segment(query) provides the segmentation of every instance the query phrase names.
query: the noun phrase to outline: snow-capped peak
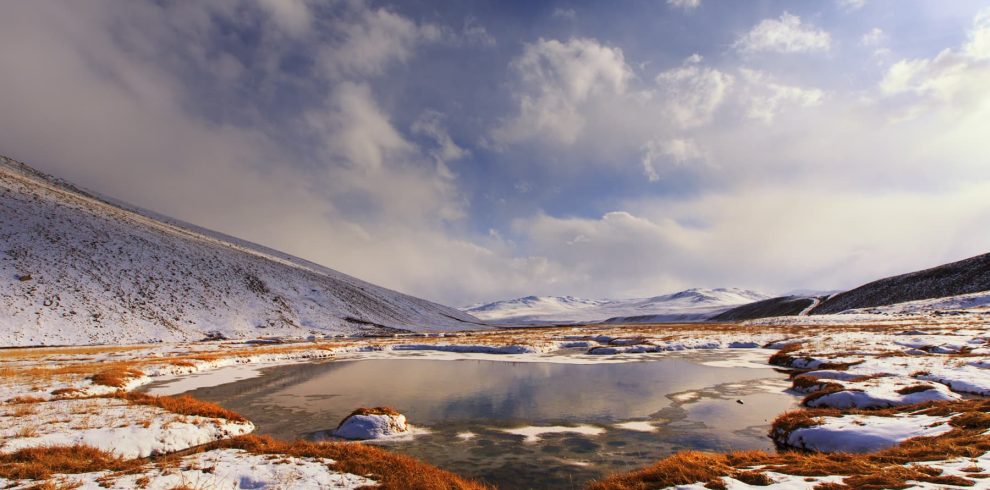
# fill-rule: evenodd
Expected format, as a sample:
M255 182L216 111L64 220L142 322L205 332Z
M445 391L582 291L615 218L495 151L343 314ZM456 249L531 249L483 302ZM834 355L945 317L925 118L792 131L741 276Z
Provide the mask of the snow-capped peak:
M579 322L600 321L617 317L639 317L651 316L653 321L679 321L700 320L728 308L765 299L770 296L753 291L737 288L693 288L673 293L645 298L621 299L588 299L571 296L529 296L468 306L461 309L483 320L509 322Z

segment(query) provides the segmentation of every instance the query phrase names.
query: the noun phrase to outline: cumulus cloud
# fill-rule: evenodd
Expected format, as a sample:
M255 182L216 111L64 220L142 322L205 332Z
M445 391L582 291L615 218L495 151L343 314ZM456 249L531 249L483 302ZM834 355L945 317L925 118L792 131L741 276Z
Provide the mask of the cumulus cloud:
M572 144L585 125L584 106L592 97L600 95L622 95L633 72L625 63L622 50L608 46L590 38L573 38L565 42L541 39L534 43L526 45L521 55L512 61L511 68L522 84L518 95L518 115L495 129L492 134L499 142L514 142L541 136L560 144Z
M528 39L528 43L493 42L507 30L466 19L348 1L320 9L315 2L116 2L96 0L72 9L46 1L10 2L0 20L0 63L11 68L0 83L0 146L3 152L105 194L300 256L389 287L454 304L526 294L651 295L694 286L739 286L773 290L801 287L834 288L982 252L987 243L972 232L990 227L986 134L990 131L988 14L976 15L962 42L934 56L910 57L885 66L881 81L850 88L860 74L842 63L784 71L770 60L692 56L680 63L607 40L613 38ZM827 51L830 34L787 14L762 22L735 44L739 53ZM860 42L861 31L838 31L844 44ZM495 142L499 152L477 143L483 137Z
M732 47L744 53L767 52L790 53L799 53L829 51L831 43L831 35L825 30L803 23L799 16L784 12L779 19L764 19L747 33L736 40Z
M657 167L668 162L677 165L682 165L691 161L704 159L704 154L693 139L685 138L676 138L667 140L652 140L643 145L642 150L643 154L641 162L645 173L649 181L654 182L661 179Z
M885 32L880 27L874 27L862 35L860 39L860 45L870 47L876 47L886 42L887 36Z
M965 186L947 194L896 193L883 195L806 186L799 191L763 185L683 200L645 200L629 203L628 211L609 212L598 218L557 218L543 215L515 222L514 229L532 243L535 251L550 258L544 267L575 282L569 290L582 295L593 291L583 278L593 278L597 286L628 298L699 286L716 287L728 283L774 293L800 287L822 288L853 287L879 277L932 266L938 263L983 252L980 245L965 241L933 241L926 238L933 233L946 237L962 237L990 220L990 211L982 204L990 187L984 183ZM770 279L779 271L787 271L788 280ZM681 223L704 223L692 227ZM946 213L958 219L945 220ZM916 245L905 249L904 242Z
M384 8L373 9L359 8L344 17L334 21L334 32L344 40L342 42L329 44L323 47L319 56L319 62L330 77L375 75L381 73L390 63L407 61L412 55L417 46L439 40L442 32L439 27L429 24L421 25L401 15Z
M715 112L726 98L733 85L734 77L717 69L701 65L702 58L696 54L686 60L683 65L660 73L656 76L655 81L666 104L667 114L682 127L695 127L710 122Z
M667 4L671 6L685 10L693 10L699 7L701 3L701 0L667 0Z
M771 123L779 112L785 109L806 108L820 105L825 95L823 91L815 88L806 88L778 83L772 76L765 72L744 68L739 70L746 83L745 97L746 115L750 118L760 120L766 123Z
M913 97L907 108L896 118L902 120L915 118L933 109L947 109L959 111L971 111L985 106L990 100L985 88L990 82L990 17L990 8L976 15L967 34L967 40L957 49L944 49L932 58L901 59L890 66L879 84L880 92L886 96Z
M868 0L835 0L840 9L844 10L848 12L855 11L860 9L864 7Z
M307 33L310 28L312 20L311 13L308 6L304 0L257 0L258 4L271 15L274 21L287 31L294 35L301 35Z
M156 211L295 254L383 285L434 298L463 299L465 286L441 275L462 275L468 263L477 281L504 284L523 271L505 268L505 258L485 246L448 233L444 226L463 217L464 200L440 165L466 155L443 130L438 114L426 115L411 128L398 128L376 98L369 83L349 81L314 82L315 87L292 82L294 88L313 95L305 111L293 116L289 124L297 134L287 140L260 118L225 122L193 110L205 105L198 89L215 84L236 94L239 70L252 69L265 85L280 83L283 75L244 66L279 59L278 39L286 37L286 23L265 24L277 34L258 58L234 62L228 53L209 50L212 18L232 22L269 13L227 11L200 4L165 5L95 2L70 10L44 1L11 4L0 21L0 62L22 67L4 80L0 101L3 113L28 116L0 118L0 143L4 153L93 189ZM332 62L349 76L378 72L412 54L359 45L360 35L330 47L343 60ZM363 19L421 31L392 12L370 10L358 16ZM264 96L239 100L245 115L255 113ZM426 149L409 140L404 129L432 140ZM375 63L355 62L354 53L378 53ZM318 142L315 154L299 151L309 141ZM183 76L200 76L199 85L187 85ZM477 291L493 291L494 286L479 284ZM286 52L298 49L287 43Z

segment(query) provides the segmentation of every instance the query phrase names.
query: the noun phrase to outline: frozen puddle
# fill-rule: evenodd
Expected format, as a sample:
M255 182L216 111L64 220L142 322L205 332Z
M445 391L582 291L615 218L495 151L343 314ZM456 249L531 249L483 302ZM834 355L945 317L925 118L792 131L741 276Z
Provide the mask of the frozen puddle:
M379 358L271 367L258 376L188 392L196 397L215 402L243 414L257 425L257 432L287 439L323 437L357 407L391 406L403 413L414 426L425 429L409 439L378 442L443 468L508 488L572 488L610 472L641 467L678 450L772 449L772 442L766 435L771 420L780 413L796 406L797 398L784 393L787 377L771 370L704 365L718 354L711 352L699 357L681 354L636 362L585 363L514 361L512 356L441 360L419 357Z

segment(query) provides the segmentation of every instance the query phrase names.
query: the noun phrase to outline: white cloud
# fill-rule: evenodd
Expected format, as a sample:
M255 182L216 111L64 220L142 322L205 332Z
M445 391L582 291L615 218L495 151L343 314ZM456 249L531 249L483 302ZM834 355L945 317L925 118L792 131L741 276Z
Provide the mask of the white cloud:
M276 23L291 34L298 36L309 32L312 20L312 16L308 6L304 0L257 0L259 6L268 12Z
M820 105L825 95L822 90L782 84L776 82L772 76L764 72L749 69L741 67L740 72L746 83L744 103L747 117L768 123L772 122L776 115L783 109L806 108Z
M575 20L577 17L577 12L573 9L556 7L552 13L552 17L557 18L569 20Z
M622 95L633 72L626 64L621 50L601 44L597 40L585 38L573 38L565 42L541 39L535 43L526 45L521 55L512 61L511 66L521 82L518 94L519 115L495 129L492 134L496 140L505 143L543 137L559 144L572 144L585 125L584 106L591 98L603 95Z
M831 35L827 32L814 26L802 23L799 16L784 12L779 19L765 19L756 25L747 33L735 41L732 47L744 53L763 52L796 53L828 51L831 43Z
M849 12L858 10L864 7L867 1L868 0L837 0L836 2L841 9Z
M967 41L957 50L946 48L932 58L902 59L891 65L879 84L880 93L887 96L911 97L901 115L897 116L896 120L913 119L923 114L928 114L937 109L947 109L955 112L957 118L960 112L978 112L990 103L990 96L985 89L990 83L990 14L990 8L976 15L967 36ZM976 124L976 120L969 123Z
M382 8L373 10L361 8L346 18L335 21L335 30L343 40L323 48L319 58L324 71L332 78L347 77L357 77L379 74L391 63L408 61L417 47L425 43L439 40L441 36L441 29L430 24L418 25L413 21L389 10Z
M696 127L710 122L715 112L726 98L733 85L734 77L713 68L700 65L701 57L693 54L683 65L660 73L655 80L665 104L667 114L682 127Z
M687 138L676 138L667 140L652 140L643 145L642 150L643 155L641 161L645 174L650 182L660 181L660 176L657 163L672 163L676 165L682 165L690 161L704 159L704 154L693 139Z
M860 39L860 45L870 47L876 47L886 42L887 36L885 32L879 27L875 27L862 35Z
M667 4L672 6L678 8L685 10L693 10L699 7L701 3L701 0L667 0Z
M436 147L428 151L436 164L438 174L447 178L453 178L453 174L448 167L448 163L470 156L470 152L456 144L450 136L443 124L444 115L436 111L425 111L413 124L411 129L414 133L427 136L435 142Z
M968 39L963 48L964 53L970 58L976 60L985 60L990 59L990 8L986 8L977 14L974 19L972 27L968 34Z
M462 32L462 36L465 41L470 44L486 47L492 47L497 44L497 40L484 26L480 24L473 17L465 20Z
M680 200L641 200L628 203L625 210L606 213L599 218L561 218L542 215L514 222L513 229L532 244L535 255L548 258L542 266L552 274L553 290L594 297L604 290L617 297L641 297L691 287L717 287L729 284L773 293L795 288L850 288L884 276L915 270L985 252L985 243L956 240L990 224L990 213L984 204L990 188L987 183L972 184L943 194L860 192L806 184L795 188L767 185L747 187Z

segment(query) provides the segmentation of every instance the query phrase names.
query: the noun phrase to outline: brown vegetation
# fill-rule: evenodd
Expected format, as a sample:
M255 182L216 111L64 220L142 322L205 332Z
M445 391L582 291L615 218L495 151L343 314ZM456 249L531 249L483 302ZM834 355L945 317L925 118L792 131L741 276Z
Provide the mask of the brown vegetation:
M175 397L165 396L153 396L141 393L119 392L112 397L127 400L130 404L155 406L176 414L213 418L220 418L237 422L248 422L243 416L213 403L201 401L187 395Z
M368 477L380 483L378 488L389 489L446 490L462 489L469 490L492 488L486 485L469 480L419 461L411 457L390 452L376 447L351 442L314 442L306 441L284 442L265 436L246 435L209 444L203 449L228 448L240 449L256 454L289 455L287 456L325 458L334 460L330 467L334 470Z
M144 376L144 373L138 369L125 367L115 367L102 370L89 378L94 384L112 387L123 388L132 379Z
M71 474L107 470L125 470L141 464L136 461L126 461L105 451L87 445L75 445L71 446L52 446L25 448L9 454L0 454L0 477L15 480L25 479L44 480L55 474Z
M895 391L898 393L904 395L937 389L934 386L926 384L915 384L917 385L906 386Z
M771 434L786 434L799 428L817 425L821 417L848 414L864 414L887 416L899 413L911 413L935 416L953 416L949 423L954 428L950 432L934 437L920 437L908 440L892 448L873 453L861 454L787 451L776 453L758 451L736 452L725 454L690 452L676 454L644 469L612 476L593 483L590 488L596 490L617 490L658 488L682 484L711 482L723 477L735 477L758 465L762 470L801 476L845 475L843 484L819 484L816 489L833 490L906 488L908 480L944 485L970 486L975 483L967 478L941 475L941 470L916 463L957 458L974 458L990 451L990 436L984 434L990 426L990 399L949 402L929 402L911 406L874 410L803 409L785 413L774 421Z

